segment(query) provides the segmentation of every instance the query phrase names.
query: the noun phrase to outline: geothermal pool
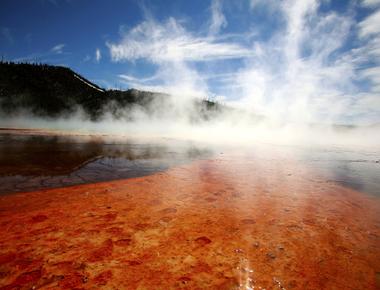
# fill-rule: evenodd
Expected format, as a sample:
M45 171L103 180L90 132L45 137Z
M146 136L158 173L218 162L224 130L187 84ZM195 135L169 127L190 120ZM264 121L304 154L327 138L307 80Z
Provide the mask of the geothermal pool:
M134 140L96 136L73 136L39 133L28 131L7 131L0 134L0 289L378 289L380 285L380 211L379 193L380 159L378 150L349 150L336 147L324 148L267 145L218 147L171 140Z
M157 140L147 139L139 140L122 137L110 136L67 134L62 134L32 130L4 130L0 131L0 195L13 192L30 191L40 189L66 186L79 184L128 178L149 175L155 172L166 170L170 167L211 156L212 151L204 146L196 146L191 142L184 142L168 139Z

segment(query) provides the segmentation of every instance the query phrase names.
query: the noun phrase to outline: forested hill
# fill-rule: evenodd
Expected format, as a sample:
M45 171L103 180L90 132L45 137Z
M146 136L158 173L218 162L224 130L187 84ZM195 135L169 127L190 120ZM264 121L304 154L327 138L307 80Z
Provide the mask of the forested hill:
M51 117L68 116L80 108L91 120L98 120L108 111L117 117L124 116L129 109L137 107L148 114L170 114L171 106L167 106L168 95L130 89L125 91L117 90L105 90L66 67L41 64L17 63L2 61L0 65L0 114L10 116L17 113L26 111L40 117ZM213 115L222 110L222 106L213 102L205 100L194 100L194 114L199 115L194 118L208 119Z

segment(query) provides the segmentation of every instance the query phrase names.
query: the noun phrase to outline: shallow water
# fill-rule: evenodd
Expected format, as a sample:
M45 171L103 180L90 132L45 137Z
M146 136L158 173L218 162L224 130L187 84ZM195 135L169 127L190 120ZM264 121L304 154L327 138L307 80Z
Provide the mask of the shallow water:
M323 176L331 182L335 182L362 192L380 196L380 155L379 151L364 149L366 150L346 150L342 148L312 150L300 160L306 163L307 165L318 170Z
M0 285L8 289L209 289L298 289L302 290L339 289L379 289L380 285L380 203L378 197L363 193L324 178L314 169L284 153L271 148L270 157L261 150L248 154L240 152L220 152L211 159L197 160L143 177L0 196L0 223L2 231L0 238Z
M124 138L118 138L95 136L43 135L17 134L2 133L0 137L0 194L25 191L87 183L136 177L143 176L167 169L175 165L183 164L196 159L210 157L212 152L202 147L194 145L190 142L182 142L171 140L150 141L144 140L144 143Z
M380 196L380 150L373 148L362 148L350 149L334 146L328 147L304 146L300 147L296 146L280 146L270 145L268 149L279 153L276 158L283 158L284 161L289 160L300 162L306 167L314 170L321 177L332 183L337 183L365 193ZM267 150L266 155L270 155Z
M34 135L33 131L27 134L21 134L5 132L0 133L0 194L27 191L103 181L107 181L148 175L160 171L166 170L174 166L201 159L211 159L225 152L239 152L245 154L248 159L252 157L270 160L276 151L276 159L287 160L296 160L313 169L330 182L338 183L357 190L374 195L380 195L380 154L379 150L361 149L350 150L339 147L331 147L327 148L313 147L282 146L269 144L257 144L253 146L235 147L208 146L175 140L139 140L106 136L72 135Z
M376 176L378 172L377 153L370 151L349 151L338 148L331 149L288 147L263 144L248 148L237 147L209 148L186 143L169 140L165 143L112 141L106 143L97 137L60 137L8 137L2 144L2 160L8 161L4 174L14 172L21 176L44 177L45 172L71 178L78 172L86 172L87 178L97 182L100 178L111 179L124 170L139 173L141 168L148 168L141 177L14 194L0 195L0 288L11 289L258 289L380 289L380 206ZM42 152L51 152L49 159Z

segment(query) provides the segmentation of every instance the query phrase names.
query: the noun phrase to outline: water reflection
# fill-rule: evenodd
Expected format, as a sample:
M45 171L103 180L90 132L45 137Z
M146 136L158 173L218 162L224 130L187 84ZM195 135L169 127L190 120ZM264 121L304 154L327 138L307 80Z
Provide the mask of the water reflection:
M170 147L168 142L152 143L139 143L133 140L110 138L105 139L99 136L56 136L0 134L0 193L6 193L54 187L143 176L166 169L172 166L181 164L211 155L211 151L198 147L186 142L170 141Z
M322 177L323 182L337 183L364 192L380 196L380 184L378 180L380 173L380 156L378 150L349 150L335 147L327 148L284 146L278 146L266 144L255 144L255 146L230 148L222 147L206 147L186 142L181 142L173 140L164 140L152 142L143 142L119 137L101 136L33 135L0 133L0 194L13 192L34 190L38 189L143 176L194 160L202 158L215 158L220 152L245 154L247 160L257 159L288 162L298 161ZM283 177L295 173L285 172Z
M319 172L328 182L337 183L356 190L376 195L380 195L380 184L379 180L380 172L380 156L379 151L369 150L349 150L341 148L334 148L332 149L311 149L307 150L303 149L299 149L299 156L300 161Z

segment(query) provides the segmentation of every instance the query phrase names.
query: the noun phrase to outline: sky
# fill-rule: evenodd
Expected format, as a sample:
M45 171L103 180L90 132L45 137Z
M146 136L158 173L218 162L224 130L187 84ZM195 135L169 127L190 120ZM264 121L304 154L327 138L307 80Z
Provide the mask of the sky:
M280 120L352 124L371 124L380 122L380 0L210 0L164 0L160 1L116 0L110 1L86 0L2 0L0 4L0 53L3 60L36 62L67 66L102 87L123 89L134 88L174 94L180 98L197 97L208 98Z

